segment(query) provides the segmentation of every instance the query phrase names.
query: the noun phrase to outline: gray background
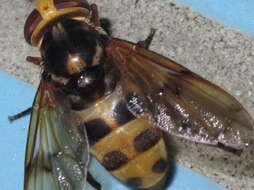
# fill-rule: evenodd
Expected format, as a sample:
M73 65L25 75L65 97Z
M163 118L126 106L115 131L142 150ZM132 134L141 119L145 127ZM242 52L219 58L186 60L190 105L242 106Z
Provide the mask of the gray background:
M151 49L178 62L207 79L213 82L229 92L239 100L250 113L254 117L254 91L253 87L254 81L254 42L248 37L242 34L238 30L228 28L216 22L203 17L197 13L191 11L185 6L173 5L170 0L158 1L140 0L136 6L134 0L96 0L91 2L98 3L100 11L102 17L107 17L112 21L113 27L113 36L123 39L135 42L143 39L147 36L151 27L158 29L151 46ZM192 143L187 143L182 140L176 140L181 150L177 156L179 162L209 177L214 179L225 187L237 190L242 189L249 190L254 189L254 160L253 151L250 149L239 157L233 155L214 148ZM40 70L35 66L26 62L24 58L28 55L37 56L39 53L36 48L29 47L25 42L23 36L23 25L27 16L33 8L32 4L25 0L1 0L0 9L0 14L1 18L0 23L0 68L37 87L40 77Z

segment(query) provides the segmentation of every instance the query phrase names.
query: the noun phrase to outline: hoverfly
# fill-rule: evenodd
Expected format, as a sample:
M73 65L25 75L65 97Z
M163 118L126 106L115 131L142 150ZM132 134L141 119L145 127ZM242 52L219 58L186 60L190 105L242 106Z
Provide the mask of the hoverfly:
M174 135L197 142L221 147L232 150L240 150L253 141L253 131L254 121L236 99L218 87L171 60L147 49L155 31L153 29L146 40L137 43L133 43L111 37L108 33L108 29L101 23L96 4L89 5L85 0L39 0L36 7L27 19L24 30L25 39L30 44L39 48L41 53L41 58L30 58L31 62L38 64L42 68L41 81L33 105L28 137L25 166L25 190L67 189L77 190L85 189L86 184L91 183L91 177L87 171L90 154L96 158L112 175L133 188L142 189L164 189L167 182L167 176L170 171L169 163L170 157L170 150L167 145L167 135Z

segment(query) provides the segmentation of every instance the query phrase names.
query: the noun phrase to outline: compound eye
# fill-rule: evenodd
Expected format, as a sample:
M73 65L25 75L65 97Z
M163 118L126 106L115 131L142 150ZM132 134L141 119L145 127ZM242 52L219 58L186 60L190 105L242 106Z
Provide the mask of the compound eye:
M38 10L33 10L31 14L28 17L25 24L24 29L24 33L25 39L30 45L31 43L31 38L34 31L38 25L43 19L41 15Z
M61 9L73 7L80 7L85 8L89 10L90 10L90 7L88 3L86 2L88 1L82 0L54 0L55 7L58 9Z

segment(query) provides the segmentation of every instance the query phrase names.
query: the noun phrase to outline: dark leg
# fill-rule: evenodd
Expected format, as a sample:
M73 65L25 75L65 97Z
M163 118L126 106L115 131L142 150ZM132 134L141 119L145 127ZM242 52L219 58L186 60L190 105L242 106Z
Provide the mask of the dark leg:
M223 143L218 143L217 147L218 145L218 149L219 148L227 152L229 152L238 156L240 156L243 150L238 150L234 148L228 147L222 144Z
M12 122L18 119L31 113L32 111L32 107L29 107L29 108L19 113L8 117L8 119L11 123ZM37 57L28 56L26 57L26 61L27 61L41 67L42 65L42 59L41 57Z
M143 41L139 41L137 44L138 46L148 49L151 43L153 38L156 31L156 29L152 28L150 31L150 32L147 38Z
M26 62L27 61L36 65L41 66L42 60L42 58L41 57L37 57L27 56L26 58Z
M107 32L110 37L112 33L111 28L111 24L110 20L106 18L102 18L101 20L100 18L100 23L102 28Z
M31 113L32 111L32 107L29 108L19 113L12 116L9 116L8 118L10 122L12 122L22 117Z
M87 175L87 180L89 184L95 188L97 190L102 190L102 188L100 184L96 181L90 173L89 171Z
M100 20L99 15L98 8L96 4L92 4L90 7L92 12L91 20L93 24L94 23L95 26L99 27L100 25Z

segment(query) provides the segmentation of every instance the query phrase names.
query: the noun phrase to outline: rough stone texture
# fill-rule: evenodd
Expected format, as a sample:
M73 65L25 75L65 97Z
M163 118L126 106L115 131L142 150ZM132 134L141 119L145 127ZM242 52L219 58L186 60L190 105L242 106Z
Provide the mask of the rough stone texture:
M254 82L254 42L248 37L233 29L227 28L194 12L183 6L173 5L170 0L158 1L140 0L136 6L134 0L97 0L93 1L98 4L102 16L110 18L113 25L113 36L134 42L144 39L148 34L151 27L158 29L150 49L173 59L209 80L222 87L236 97L247 109L253 117L254 115L254 90L253 86ZM239 157L214 148L196 144L177 140L180 150L178 156L179 162L209 177L214 179L220 184L228 188L236 190L242 189L249 190L254 189L254 156L253 151L249 150L244 153ZM25 42L23 38L23 26L25 18L32 8L32 5L24 0L2 0L0 6L0 14L1 18L0 23L0 48L1 52L0 61L0 68L36 86L39 81L40 70L33 65L26 62L25 55L40 55L35 48L30 48Z

